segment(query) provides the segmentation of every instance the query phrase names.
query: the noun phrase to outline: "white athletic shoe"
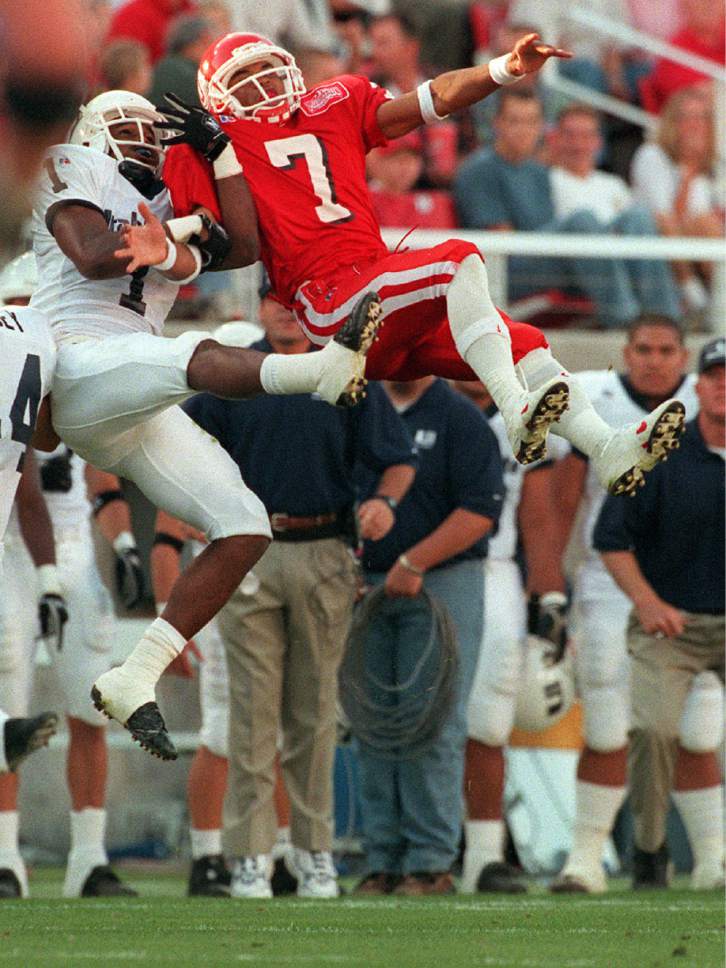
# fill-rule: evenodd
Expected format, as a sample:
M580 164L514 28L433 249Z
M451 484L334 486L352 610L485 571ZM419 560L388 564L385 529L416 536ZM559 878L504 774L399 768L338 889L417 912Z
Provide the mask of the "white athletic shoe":
M344 407L353 406L364 397L367 382L365 378L366 354L375 340L382 321L382 310L379 296L374 292L368 292L359 301L342 327L320 352L319 360L325 360L325 365L317 386L317 391L321 398L331 404Z
M270 899L273 895L270 882L272 870L272 857L268 853L238 858L234 862L232 868L232 877L230 891L232 897L243 898Z
M176 760L177 752L172 742L157 704L153 686L139 680L125 672L122 666L110 670L99 677L93 685L91 692L91 698L95 707L106 716L120 722L131 734L133 739L146 751L164 760Z
M651 470L659 461L667 459L669 452L679 446L679 438L684 429L685 406L679 400L668 400L658 407L638 424L634 424L615 430L601 451L592 457L599 480L610 493L616 495L633 494L638 486L644 486L644 474Z
M547 435L553 423L559 420L569 404L569 385L559 374L535 390L523 392L519 409L506 414L502 412L508 437L515 457L520 464L530 464L545 457Z
M711 890L724 888L725 881L724 860L719 861L715 859L711 861L696 865L692 871L690 887L694 890Z
M573 893L602 894L607 891L607 880L604 870L601 865L597 868L565 868L550 885L549 890L553 893Z
M339 897L338 877L331 853L327 851L317 851L311 852L293 847L286 855L285 862L290 872L298 881L297 895L301 897L323 899Z

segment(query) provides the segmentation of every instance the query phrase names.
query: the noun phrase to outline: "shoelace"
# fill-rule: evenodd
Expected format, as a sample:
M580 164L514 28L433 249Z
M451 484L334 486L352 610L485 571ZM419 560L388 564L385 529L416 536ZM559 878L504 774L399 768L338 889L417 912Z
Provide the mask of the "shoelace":
M315 879L322 880L326 880L335 876L331 858L324 852L312 852L313 870L312 875Z

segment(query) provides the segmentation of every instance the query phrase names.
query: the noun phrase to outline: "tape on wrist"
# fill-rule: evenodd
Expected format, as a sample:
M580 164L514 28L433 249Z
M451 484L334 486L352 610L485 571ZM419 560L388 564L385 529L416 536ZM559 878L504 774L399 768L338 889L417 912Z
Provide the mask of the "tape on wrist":
M167 253L165 259L153 266L159 271L164 272L170 270L174 265L177 259L177 255L176 244L171 239L167 238L166 242L167 246Z
M51 595L62 595L62 590L57 568L55 564L45 564L40 566L36 570L36 577L38 590L40 596L48 594Z
M568 602L567 596L563 592L557 591L551 591L541 594L539 597L539 606L545 608L552 606L559 607L566 607Z
M490 76L493 81L498 84L504 86L512 84L521 79L519 75L515 75L510 72L507 65L510 55L507 53L489 61L488 66Z
M175 280L179 285L184 285L189 283L196 279L200 273L202 268L202 257L200 249L196 246L192 245L186 245L194 258L196 265L195 270L187 277L183 279Z
M133 535L128 531L123 531L118 534L112 543L113 550L119 555L120 555L129 550L136 550L136 543Z
M219 180L244 173L243 168L237 157L232 144L228 144L220 154L212 163L215 179Z
M187 216L168 220L166 226L169 231L174 242L181 243L186 243L192 235L198 234L202 231L203 223L200 215L191 215Z
M436 112L431 91L431 81L427 80L418 86L416 90L420 110L423 121L427 124L429 124L446 119L449 115L440 116Z

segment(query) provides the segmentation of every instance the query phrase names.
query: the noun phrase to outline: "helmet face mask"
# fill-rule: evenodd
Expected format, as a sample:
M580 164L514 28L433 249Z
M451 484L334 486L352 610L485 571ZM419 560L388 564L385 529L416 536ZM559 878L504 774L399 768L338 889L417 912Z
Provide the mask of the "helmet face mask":
M165 149L160 143L162 135L153 125L154 121L161 120L161 116L150 102L139 95L123 91L110 91L99 95L81 108L78 117L69 135L69 142L90 147L112 156L120 162L129 161L157 175L163 164Z
M197 86L201 102L206 109L217 114L227 113L244 120L266 121L272 123L284 121L299 107L301 98L306 91L302 76L293 56L287 51L261 36L250 34L231 34L214 44L203 58L199 69ZM263 81L270 78L279 78L281 90L277 93L266 92ZM258 62L269 65L242 77L237 76L245 68ZM257 97L249 98L242 95L252 91ZM249 104L241 103L249 100Z

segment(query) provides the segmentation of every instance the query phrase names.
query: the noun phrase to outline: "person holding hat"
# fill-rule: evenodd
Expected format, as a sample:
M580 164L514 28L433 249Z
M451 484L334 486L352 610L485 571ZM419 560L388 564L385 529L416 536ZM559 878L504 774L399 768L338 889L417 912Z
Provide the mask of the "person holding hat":
M594 543L611 575L633 603L627 638L631 664L631 727L628 760L635 843L635 874L641 886L666 887L668 879L665 821L670 793L681 815L694 857L691 887L699 890L724 886L723 796L717 752L723 739L725 525L724 520L724 459L726 455L726 341L721 337L706 344L699 356L697 390L700 408L697 417L687 423L680 449L658 468L630 502L606 500L595 528Z

